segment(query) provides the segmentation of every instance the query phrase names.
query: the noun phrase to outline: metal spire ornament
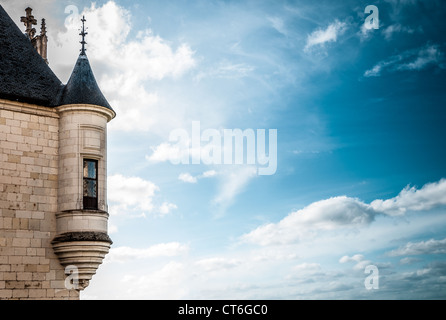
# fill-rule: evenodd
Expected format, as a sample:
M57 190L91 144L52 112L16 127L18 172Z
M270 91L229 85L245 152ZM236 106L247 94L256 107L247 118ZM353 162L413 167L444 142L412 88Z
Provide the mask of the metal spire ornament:
M88 35L85 28L85 24L86 20L84 15L82 19L81 18L82 24L82 30L80 34L78 34L82 36L82 41L80 43L82 44L81 55L86 55L85 43L86 45L87 43L85 41L85 36Z

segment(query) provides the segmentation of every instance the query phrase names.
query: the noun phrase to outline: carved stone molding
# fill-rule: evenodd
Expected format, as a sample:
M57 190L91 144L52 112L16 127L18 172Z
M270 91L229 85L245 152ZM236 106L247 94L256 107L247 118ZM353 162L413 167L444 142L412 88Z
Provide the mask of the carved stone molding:
M64 269L77 270L75 276L76 290L83 290L88 286L90 281L98 268L102 263L105 256L109 251L112 242L107 234L100 232L69 232L56 236L52 242L53 249Z

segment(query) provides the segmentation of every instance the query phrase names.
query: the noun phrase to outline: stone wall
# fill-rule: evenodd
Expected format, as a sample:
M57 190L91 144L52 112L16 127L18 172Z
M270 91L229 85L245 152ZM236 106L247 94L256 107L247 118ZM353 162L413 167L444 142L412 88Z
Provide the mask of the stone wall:
M52 249L51 242L56 234L56 222L58 183L59 116L53 109L4 100L0 100L0 299L79 299L79 292L75 290L67 290L65 284L65 271Z

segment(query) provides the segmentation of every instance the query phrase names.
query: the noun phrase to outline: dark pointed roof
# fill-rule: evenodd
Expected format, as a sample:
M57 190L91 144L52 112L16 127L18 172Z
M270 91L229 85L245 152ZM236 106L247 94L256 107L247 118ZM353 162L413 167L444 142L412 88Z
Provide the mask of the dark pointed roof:
M96 81L87 57L84 51L80 54L67 85L65 87L33 47L30 41L19 29L0 5L0 98L5 99L30 103L49 107L53 107L70 104L88 104L100 106L113 110L101 91Z
M88 59L86 55L81 53L78 59L68 82L64 89L62 99L59 105L78 104L91 104L105 107L111 110L113 110L98 86L93 73Z
M51 107L57 106L63 87L64 86L33 47L30 41L20 30L5 11L0 4L0 98Z

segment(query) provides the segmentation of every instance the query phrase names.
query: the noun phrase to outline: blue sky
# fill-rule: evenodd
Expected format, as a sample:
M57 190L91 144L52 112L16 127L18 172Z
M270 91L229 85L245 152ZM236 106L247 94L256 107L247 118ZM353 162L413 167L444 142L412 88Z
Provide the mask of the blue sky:
M446 161L446 112L445 7L441 1L400 0L364 1L107 1L45 1L2 1L2 5L17 22L25 7L31 5L37 18L46 17L49 36L49 58L51 67L65 84L79 53L78 15L85 14L89 29L87 53L101 89L118 114L109 126L108 157L109 230L114 243L106 259L81 297L86 299L444 299L446 290ZM193 121L199 121L202 129L277 129L277 170L274 175L258 175L250 165L174 165L169 160L174 149L168 135L175 129L191 130ZM375 5L379 10L379 29L364 28L366 5ZM379 289L366 290L364 283L368 275L364 271L369 264L379 269Z

